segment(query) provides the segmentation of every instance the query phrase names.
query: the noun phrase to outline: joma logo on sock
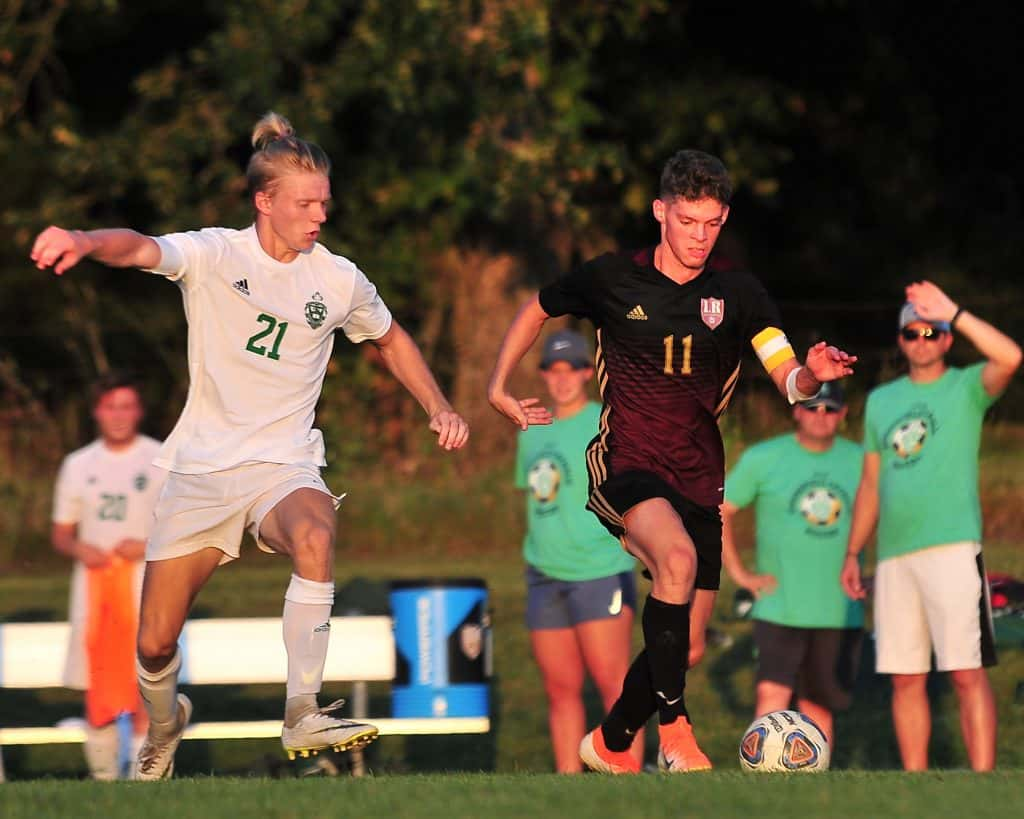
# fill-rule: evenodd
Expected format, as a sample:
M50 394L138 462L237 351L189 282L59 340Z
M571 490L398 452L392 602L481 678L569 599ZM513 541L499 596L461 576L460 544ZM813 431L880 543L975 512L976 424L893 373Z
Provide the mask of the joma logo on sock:
M330 625L329 621L328 621L314 628L313 631L315 633L330 632Z

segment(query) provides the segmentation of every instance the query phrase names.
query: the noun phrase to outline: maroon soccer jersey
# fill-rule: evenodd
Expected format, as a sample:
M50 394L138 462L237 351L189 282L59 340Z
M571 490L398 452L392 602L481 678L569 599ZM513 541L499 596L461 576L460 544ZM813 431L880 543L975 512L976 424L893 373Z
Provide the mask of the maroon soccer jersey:
M780 326L778 311L759 281L748 273L703 271L698 277L680 286L653 266L653 247L636 253L604 254L540 291L540 305L549 316L569 314L592 321L597 331L596 369L604 406L599 431L586 453L593 487L602 484L609 476L632 470L652 471L693 503L716 507L723 499L724 451L717 420L726 407L737 383L743 349L764 328Z

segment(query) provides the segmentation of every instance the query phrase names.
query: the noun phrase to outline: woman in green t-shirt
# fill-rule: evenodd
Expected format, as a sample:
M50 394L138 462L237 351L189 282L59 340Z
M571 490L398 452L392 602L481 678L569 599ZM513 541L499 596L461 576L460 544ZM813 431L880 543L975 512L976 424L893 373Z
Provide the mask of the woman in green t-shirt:
M549 723L556 770L564 774L582 771L578 750L586 728L582 691L585 674L589 674L599 691L606 710L616 701L629 663L635 602L634 561L586 508L589 486L585 458L586 446L598 431L600 406L587 398L586 387L594 372L585 340L577 333L565 330L554 333L546 341L540 370L552 403L552 424L532 427L519 434L516 469L516 486L527 491L527 529L523 544L528 592L527 619L533 653L543 678L549 709ZM638 761L642 761L643 739L633 744Z

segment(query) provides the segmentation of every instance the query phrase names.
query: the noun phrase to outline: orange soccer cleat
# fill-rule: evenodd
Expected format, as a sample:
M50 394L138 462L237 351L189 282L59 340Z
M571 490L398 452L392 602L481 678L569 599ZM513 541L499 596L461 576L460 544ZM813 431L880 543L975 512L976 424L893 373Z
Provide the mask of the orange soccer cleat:
M617 752L609 750L605 744L602 730L600 726L586 734L580 744L579 753L580 758L586 767L596 772L610 774L640 774L640 764L629 751Z
M671 773L679 773L711 770L713 766L709 759L698 746L692 727L686 717L679 716L673 723L659 725L660 744L658 758L658 766L660 770Z

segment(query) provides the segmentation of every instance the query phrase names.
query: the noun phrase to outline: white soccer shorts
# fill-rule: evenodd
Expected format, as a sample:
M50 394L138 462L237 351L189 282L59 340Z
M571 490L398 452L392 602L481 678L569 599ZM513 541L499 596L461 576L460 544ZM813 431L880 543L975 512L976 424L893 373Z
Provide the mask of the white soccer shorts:
M341 498L332 494L321 477L319 467L311 464L250 463L227 470L197 475L170 473L156 506L154 529L147 543L146 560L157 561L180 557L211 547L220 549L223 553L221 564L239 557L243 531L248 530L262 551L273 552L258 536L263 518L282 500L297 489L312 488L330 496L338 508Z
M975 542L962 542L932 547L881 561L877 567L874 590L874 620L876 636L876 671L887 674L926 674L931 668L931 655L934 650L937 670L944 671L980 668L995 663L992 619L988 588L981 559L981 546Z

